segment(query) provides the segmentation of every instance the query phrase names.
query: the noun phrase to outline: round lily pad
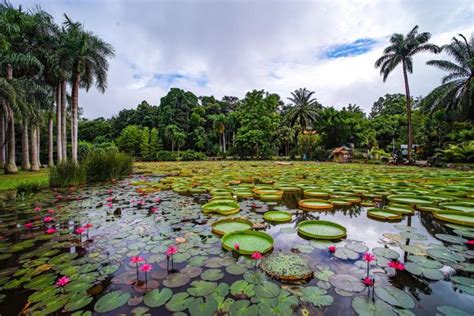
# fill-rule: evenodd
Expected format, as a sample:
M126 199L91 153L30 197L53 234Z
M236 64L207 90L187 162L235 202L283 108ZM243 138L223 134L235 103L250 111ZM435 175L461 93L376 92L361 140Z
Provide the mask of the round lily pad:
M346 237L346 230L343 226L333 222L320 220L308 220L298 223L298 232L302 235L312 238L319 239L340 239Z
M372 299L364 297L355 297L352 301L352 306L358 315L363 316L395 316L397 315L393 310L391 306L383 301L378 299L374 301Z
M273 240L272 236L262 232L256 231L252 231L249 230L245 231L240 231L228 233L223 236L221 240L223 248L228 250L237 251L241 254L245 254L249 255L255 252L265 253L269 251L273 248ZM239 244L238 250L234 249L236 244Z
M459 202L460 203L451 202L447 202L445 203L441 203L440 205L449 210L464 212L469 213L474 213L474 204Z
M301 300L305 302L308 302L318 307L327 306L331 305L333 302L333 297L327 294L327 291L318 287L313 286L309 286L301 289L301 291L302 295Z
M212 232L218 235L223 235L230 232L245 230L251 229L253 225L249 220L242 218L236 218L232 219L224 219L217 221L216 222L212 224Z
M433 201L429 198L419 197L415 195L389 195L387 198L389 201L403 204L416 205L414 206L423 205L432 205Z
M334 274L329 280L330 283L335 287L346 291L353 292L360 292L364 290L366 286L362 283L360 279L352 275L346 274Z
M101 297L96 303L94 307L94 310L99 313L106 313L116 309L126 304L130 298L130 294L121 290L117 290L109 293Z
M292 216L289 212L279 211L268 211L263 216L265 220L275 222L286 222L291 221L292 217Z
M393 306L409 309L415 307L415 302L412 297L403 291L395 287L390 286L384 287L375 287L375 293L379 298Z
M155 308L164 305L170 299L173 294L172 290L168 288L163 288L162 290L156 289L153 290L145 294L144 299L144 301L145 305L150 306L148 307Z
M313 273L308 264L301 256L297 254L292 252L287 253L281 252L277 252L279 253L274 253L266 257L262 262L260 266L267 274L273 278L284 281L288 282L292 282L304 280L308 279L312 277Z
M332 203L328 202L327 200L315 199L303 199L298 202L299 207L304 210L328 210L333 208L334 207Z
M400 213L386 209L375 208L371 208L367 210L367 216L373 218L381 220L398 220L402 218L402 216Z
M433 217L440 220L450 223L462 225L467 226L474 227L474 213L467 213L460 211L451 211L447 210L449 211L441 211L433 213Z
M217 201L212 201L202 206L202 211L205 213L217 213L223 215L228 215L237 213L240 211L240 207L238 203L233 201L225 200L215 200Z

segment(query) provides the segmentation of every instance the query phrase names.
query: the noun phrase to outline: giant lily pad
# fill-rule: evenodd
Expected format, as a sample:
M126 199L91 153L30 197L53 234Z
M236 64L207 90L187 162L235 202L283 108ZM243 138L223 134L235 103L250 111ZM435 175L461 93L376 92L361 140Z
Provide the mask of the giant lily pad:
M433 201L431 199L412 195L405 195L401 194L403 195L389 195L387 198L389 201L398 203L403 204L416 205L414 206L423 205L432 205Z
M268 221L279 222L284 222L291 221L292 217L290 213L282 211L269 211L264 214L264 219Z
M222 235L232 232L251 229L253 225L249 220L242 218L236 218L232 219L223 219L216 222L212 224L212 230L215 234Z
M248 230L246 231L240 231L228 233L223 236L221 240L223 248L229 250L236 251L235 246L237 243L239 246L237 251L241 254L251 254L255 252L265 253L269 251L273 248L273 238L269 235L263 232L253 231Z
M224 215L228 215L237 213L240 211L240 207L238 203L236 202L224 200L216 200L203 205L201 210L205 213L216 213Z
M302 235L312 238L319 239L340 239L346 237L346 230L343 226L333 222L328 221L316 220L307 220L299 223L298 226L298 232Z
M260 266L268 275L274 278L285 281L298 281L307 279L312 277L313 273L309 267L306 261L299 255L295 253L291 252L290 253L278 252L266 257L262 262Z
M373 218L381 220L398 220L402 218L402 215L398 212L392 211L387 209L371 208L367 210L367 216Z
M304 210L329 210L333 208L334 207L332 203L328 202L327 200L313 199L303 199L298 202L299 207Z
M474 213L467 213L460 211L440 211L438 212L434 212L433 215L435 218L446 222L451 223L467 226L474 227Z

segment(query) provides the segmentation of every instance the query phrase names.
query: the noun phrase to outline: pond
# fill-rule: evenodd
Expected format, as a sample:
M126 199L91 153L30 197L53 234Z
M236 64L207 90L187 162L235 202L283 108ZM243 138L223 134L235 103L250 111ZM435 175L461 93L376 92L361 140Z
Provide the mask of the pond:
M135 165L135 175L117 182L64 190L50 190L0 201L0 310L2 315L32 314L37 315L65 314L80 315L102 314L159 315L409 315L473 315L474 309L474 173L439 169L352 164L249 162L181 162L177 163L143 163Z

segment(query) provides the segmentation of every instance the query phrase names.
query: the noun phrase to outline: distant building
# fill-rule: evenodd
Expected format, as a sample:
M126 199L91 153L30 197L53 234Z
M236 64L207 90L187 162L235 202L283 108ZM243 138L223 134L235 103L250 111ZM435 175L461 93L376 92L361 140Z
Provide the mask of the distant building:
M340 147L336 147L332 152L333 161L336 162L343 163L352 162L353 154L353 152L351 148L344 146Z

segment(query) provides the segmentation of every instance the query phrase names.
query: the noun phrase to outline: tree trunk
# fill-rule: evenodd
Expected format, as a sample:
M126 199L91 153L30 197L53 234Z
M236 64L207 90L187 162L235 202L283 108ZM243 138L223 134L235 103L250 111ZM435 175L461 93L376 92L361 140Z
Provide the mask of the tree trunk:
M39 171L40 167L38 153L39 155L38 142L38 127L36 126L32 126L31 131L31 148L32 158L31 171Z
M71 121L71 137L72 157L72 161L77 164L78 160L78 138L77 140L78 134L78 96L80 79L80 75L75 75L74 80L72 86L72 91L71 96L72 94Z
M62 121L61 100L61 84L57 84L59 85L56 88L56 143L57 161L58 163L62 162L63 158L62 151Z
M411 160L412 158L413 136L412 129L411 102L409 86L407 73L406 66L405 62L403 62L403 71L405 87L406 97L406 109L407 113L408 135L408 159Z
M39 123L36 127L37 133L36 131L37 137L37 144L38 142L37 149L37 162L39 167L41 168L41 155L40 157L41 149L41 129Z
M26 119L23 119L22 122L22 164L21 166L23 170L30 170L31 167L29 149L29 139L28 134L29 132L28 127L28 123Z
M171 140L172 146L172 152L174 152L174 140L173 139Z
M54 143L53 130L53 119L52 114L50 114L48 120L48 166L50 167L54 166L54 159L53 155L54 147L53 141Z
M226 144L225 133L226 132L222 133L223 145L223 152L226 153Z
M61 84L61 134L62 156L63 160L67 161L68 157L67 156L67 114L66 107L67 97L67 93L66 89L67 87L67 83L64 79Z
M5 117L5 113L1 111L0 112L0 168L4 168L5 162Z
M8 131L7 136L8 140L7 159L5 166L4 165L5 174L13 174L18 172L17 165L16 167L15 145L15 131L14 118L13 114L10 114L10 118L6 120L8 121L7 125L8 127L7 129Z

